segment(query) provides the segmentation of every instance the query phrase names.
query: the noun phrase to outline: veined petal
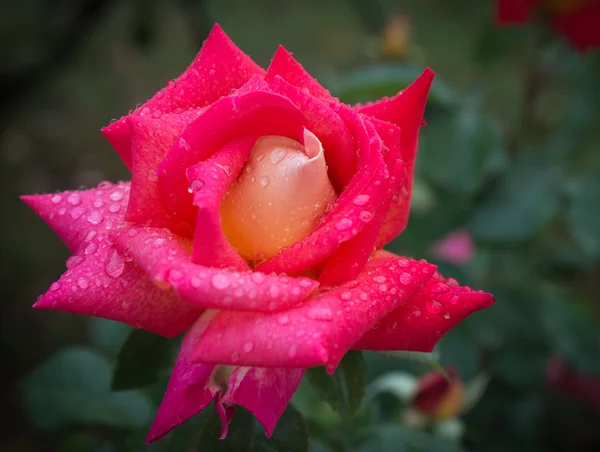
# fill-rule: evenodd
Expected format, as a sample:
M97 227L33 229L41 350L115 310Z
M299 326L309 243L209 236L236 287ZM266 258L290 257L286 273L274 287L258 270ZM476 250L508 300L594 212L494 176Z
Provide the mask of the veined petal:
M157 118L150 116L132 115L126 118L130 128L130 136L132 147L132 170L131 197L127 209L126 220L146 226L167 227L177 234L191 237L193 233L193 223L185 222L174 214L167 206L164 194L158 183L156 169L164 157L170 150L185 127L202 113L203 109L196 109L177 114L165 114Z
M392 206L381 231L377 246L381 247L402 232L408 223L411 196L418 143L418 135L428 94L434 75L430 69L426 69L413 83L394 97L356 108L361 113L396 125L401 129L400 142L400 149L402 153L402 159L406 168L406 178L397 195L397 201Z
M336 101L327 90L301 66L284 47L280 45L277 50L269 66L265 75L265 80L270 84L273 82L276 76L280 76L288 82L315 97L327 102L332 101Z
M195 306L206 308L227 309L260 312L275 312L294 306L309 296L318 287L318 282L307 278L294 278L249 271L240 272L227 269L211 268L192 263L191 250L192 246L191 241L174 235L165 229L145 228L132 228L128 230L115 231L113 235L115 242L123 252L130 253L134 260L155 280L171 286L182 300Z
M169 83L151 99L135 110L131 115L151 115L157 113L169 113L181 109L204 107L243 85L254 75L264 75L264 70L258 66L230 40L218 24L215 24L200 51L189 67L176 80ZM129 129L124 118L102 129L102 132L128 167L132 169L131 148Z
M402 350L426 352L431 352L438 341L447 332L473 312L491 306L495 300L492 295L479 291L474 291L468 287L461 287L454 279L444 279L437 271L433 278L405 303L385 318L374 328L369 331L354 345L353 349L380 350Z
M294 369L278 368L238 367L232 372L228 382L228 390L221 401L224 405L239 405L249 410L259 421L263 425L266 437L271 436L279 419L285 410L300 383L305 372L302 368Z
M327 103L296 87L277 75L273 79L270 86L273 92L280 94L289 99L303 111L307 121L307 128L317 136L323 145L332 185L340 193L348 183L356 171L357 161L356 151L353 137L350 131L338 114Z
M318 294L298 306L282 312L265 314L222 311L212 321L198 341L193 357L200 362L265 367L306 367L324 365L332 372L348 349L369 329L409 298L429 279L435 270L434 265L402 258L378 258L369 262L363 271L355 280Z
M257 139L256 135L247 135L228 143L210 158L187 169L186 174L193 197L193 204L198 207L193 248L193 262L200 265L223 268L228 267L233 267L239 270L249 270L248 264L241 257L237 251L228 241L223 231L221 223L220 207L223 198L230 186L242 171Z
M209 157L231 140L248 134L285 136L302 142L305 120L304 115L292 102L280 95L262 91L256 91L241 95L232 95L221 99L210 106L204 113L188 126L174 146L159 165L157 173L170 207L175 213L192 222L196 214L191 195L187 190L188 184L185 175L187 168Z

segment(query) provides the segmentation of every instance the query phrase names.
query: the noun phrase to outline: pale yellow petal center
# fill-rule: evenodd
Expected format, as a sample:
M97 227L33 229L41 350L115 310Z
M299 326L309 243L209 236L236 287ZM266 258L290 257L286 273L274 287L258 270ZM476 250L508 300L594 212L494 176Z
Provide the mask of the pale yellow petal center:
M252 150L244 171L232 185L225 196L221 205L222 228L225 234L232 245L239 251L241 256L250 261L259 262L275 255L279 250L303 239L313 231L318 220L337 197L329 180L322 146L317 137L306 129L304 136L304 145L289 138L278 136L267 136L259 138Z

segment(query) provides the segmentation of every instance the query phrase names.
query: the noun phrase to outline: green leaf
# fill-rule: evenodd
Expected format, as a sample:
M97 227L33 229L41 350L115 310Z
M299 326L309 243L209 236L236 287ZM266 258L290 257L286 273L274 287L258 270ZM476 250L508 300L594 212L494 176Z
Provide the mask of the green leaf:
M365 364L361 352L357 351L350 351L343 358L333 375L328 375L324 367L317 367L308 369L306 373L307 379L316 390L320 397L339 413L345 419L353 418L355 413L360 406L362 398L365 393L366 378L365 375Z
M279 421L270 439L266 438L262 427L249 411L238 406L229 427L226 439L220 441L221 421L212 403L202 413L187 421L168 435L164 441L168 446L168 450L177 451L182 450L204 452L237 452L241 451L254 452L306 452L308 448L308 438L305 425L299 412L289 405Z
M572 182L567 187L570 201L566 217L571 233L573 237L583 252L591 256L600 256L600 182L597 176L590 175Z
M132 330L131 326L122 323L95 317L91 317L89 320L89 335L92 344L96 347L112 356L116 355L118 351Z
M145 396L137 391L110 393L111 367L105 358L92 350L81 347L72 347L59 352L46 361L23 381L22 386L25 407L34 424L40 429L51 430L74 424L99 424L117 427L132 428L145 427L151 419L154 410Z
M458 444L448 441L447 439L417 430L412 430L393 424L383 424L365 429L362 433L363 439L358 447L352 449L353 452L387 452L391 451L414 452L458 452L462 450Z
M157 382L162 372L170 367L171 360L172 340L140 329L132 331L119 352L111 385L111 389L118 390L141 388Z
M85 434L77 434L70 436L59 445L58 452L115 452L116 448L112 445L96 437Z
M395 64L381 64L357 69L344 76L339 82L333 93L344 102L353 103L377 100L385 96L393 96L408 86L422 73L422 69ZM454 96L448 87L437 76L432 85L428 100L428 105L445 106L451 105L454 101Z
M519 164L513 168L505 175L497 188L488 199L484 199L481 206L472 219L470 226L471 232L479 239L491 241L520 241L530 238L536 233L556 214L558 207L561 172L559 167L532 162Z
M481 92L476 92L465 98L458 110L444 115L431 122L431 126L423 129L423 139L420 144L418 164L420 173L424 175L432 182L450 193L469 194L477 190L489 175L503 169L506 163L506 152L498 126L486 115L481 112L484 98Z

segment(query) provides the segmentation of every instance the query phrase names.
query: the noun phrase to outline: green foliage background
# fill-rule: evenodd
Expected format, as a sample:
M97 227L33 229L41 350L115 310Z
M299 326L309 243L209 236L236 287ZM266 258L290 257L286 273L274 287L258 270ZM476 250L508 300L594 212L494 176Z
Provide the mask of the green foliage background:
M600 55L580 55L538 22L518 30L497 30L493 24L493 1L309 0L185 0L61 1L23 0L0 4L0 157L2 164L1 285L0 330L2 361L0 451L306 450L306 438L301 439L308 425L311 450L361 450L585 451L600 446L599 413L577 399L556 393L545 383L548 358L559 355L579 371L600 376L599 322L600 318L600 124ZM264 67L280 42L312 73L346 103L360 102L395 94L428 65L437 73L421 139L411 221L405 233L388 247L395 252L432 259L445 275L496 294L495 307L473 315L440 342L441 363L455 366L466 381L484 373L492 377L476 406L462 417L466 430L459 444L424 431L407 429L399 422L404 407L389 396L377 396L366 409L355 397L344 397L344 385L360 396L366 384L388 371L403 370L419 375L429 367L424 362L396 360L369 353L349 357L343 372L330 382L316 369L303 383L272 442L265 443L248 413L237 414L231 443L215 443L215 421L209 413L192 420L164 441L143 450L141 445L167 379L173 345L152 337L129 337L130 348L118 353L130 330L118 324L55 312L36 312L29 307L63 271L68 252L51 231L18 200L18 195L96 185L101 180L128 179L127 171L98 130L112 118L121 116L181 72L192 59L213 23L218 21L233 40ZM477 242L477 257L461 269L430 256L430 244L457 228L466 228ZM406 59L383 59L381 33L389 18L400 13L409 16L411 27ZM150 374L140 375L124 356L137 356ZM145 364L154 355L162 361ZM144 356L147 347L157 353Z

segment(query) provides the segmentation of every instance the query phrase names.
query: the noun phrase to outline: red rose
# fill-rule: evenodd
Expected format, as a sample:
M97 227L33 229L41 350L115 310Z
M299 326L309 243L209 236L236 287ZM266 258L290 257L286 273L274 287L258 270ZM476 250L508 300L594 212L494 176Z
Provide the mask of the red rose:
M600 48L600 0L497 0L496 5L497 10L496 17L498 25L520 24L531 21L535 8L544 9L549 12L552 25L558 30L580 51L585 51L592 48Z
M447 369L448 378L435 371L429 372L419 378L417 390L410 405L421 414L433 419L440 420L452 418L460 414L463 408L464 402L464 390L463 385L455 370L451 368Z
M148 439L157 439L215 399L225 433L236 404L252 411L270 435L308 366L325 365L331 373L349 348L430 351L441 336L473 311L492 305L493 296L469 289L439 275L434 265L378 250L405 228L408 217L418 133L433 72L427 70L399 95L369 105L352 107L342 104L305 71L284 48L279 48L266 72L255 64L216 25L190 68L132 113L102 130L132 173L132 182L102 183L92 190L23 197L26 201L59 235L74 253L67 263L67 270L34 305L112 319L170 337L187 331L169 386Z

